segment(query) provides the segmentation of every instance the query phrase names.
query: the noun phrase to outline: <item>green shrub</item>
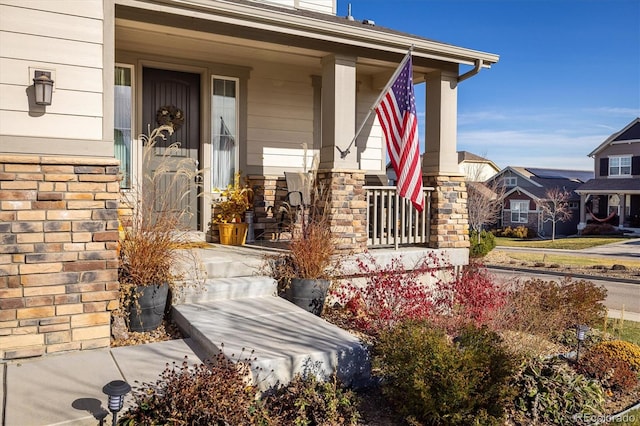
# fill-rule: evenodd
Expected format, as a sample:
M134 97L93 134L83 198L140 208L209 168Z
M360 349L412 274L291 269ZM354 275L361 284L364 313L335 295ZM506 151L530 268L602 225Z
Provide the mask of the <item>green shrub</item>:
M480 239L478 242L478 234L475 230L470 233L470 257L482 257L486 256L489 252L495 248L496 244L495 240L495 236L490 232L485 231L481 231L480 235Z
M275 392L265 398L265 404L272 417L277 420L277 424L302 426L309 425L327 426L340 425L357 425L360 418L357 408L357 397L351 390L346 389L339 383L334 375L332 379L325 381L318 380L314 374L298 374L287 386L278 388Z
M545 424L564 425L578 425L589 424L582 419L589 419L591 415L600 415L604 404L604 393L598 382L589 379L577 373L563 361L556 358L529 358L522 366L521 371L514 377L513 386L518 392L515 402L514 410L511 415L511 420L517 425Z
M515 361L502 347L498 336L484 328L466 327L453 342L448 339L444 332L431 326L425 322L406 322L384 332L374 350L374 367L379 369L383 382L383 391L403 415L430 424L448 425L471 424L495 425L504 423L505 408L513 399L514 395L508 384L515 369Z

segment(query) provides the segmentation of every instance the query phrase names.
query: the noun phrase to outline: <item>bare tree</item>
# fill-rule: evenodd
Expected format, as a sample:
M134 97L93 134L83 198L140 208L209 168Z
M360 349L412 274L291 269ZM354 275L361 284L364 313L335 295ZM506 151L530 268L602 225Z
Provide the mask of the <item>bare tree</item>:
M555 241L556 225L559 222L565 222L571 219L572 213L568 201L570 197L570 193L567 190L556 187L546 191L545 195L546 199L540 206L542 210L543 218L543 222L552 222L552 241Z
M467 188L468 196L467 200L468 210L468 220L471 229L477 232L478 243L480 243L480 234L484 226L491 224L497 223L500 218L502 210L502 203L505 190L503 186L499 184L497 180L486 182L475 182L473 181L467 182Z

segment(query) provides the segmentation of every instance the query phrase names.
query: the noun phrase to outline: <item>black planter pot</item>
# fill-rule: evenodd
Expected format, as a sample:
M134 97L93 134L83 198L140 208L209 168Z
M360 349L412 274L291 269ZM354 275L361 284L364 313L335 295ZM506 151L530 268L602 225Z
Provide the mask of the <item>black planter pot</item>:
M169 289L168 282L160 285L139 286L135 289L138 295L138 300L137 307L135 303L130 304L129 325L130 331L139 332L144 332L154 330L162 323L166 307Z
M331 281L323 279L308 279L294 278L284 293L283 297L298 306L318 316L322 313L323 308L329 287Z

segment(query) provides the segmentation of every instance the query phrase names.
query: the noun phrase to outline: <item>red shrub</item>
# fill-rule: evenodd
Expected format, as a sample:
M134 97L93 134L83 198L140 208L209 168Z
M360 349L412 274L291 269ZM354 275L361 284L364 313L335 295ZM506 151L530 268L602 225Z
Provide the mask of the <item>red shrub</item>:
M334 294L350 315L349 321L355 328L365 332L374 334L405 320L434 319L445 324L461 325L470 322L479 325L485 324L495 309L504 303L504 294L494 282L494 278L482 265L476 264L469 265L456 277L446 280L441 277L451 270L451 266L433 253L421 260L409 270L405 267L401 257L393 258L389 264L382 266L371 255L357 261L359 272L358 277L365 277L367 281L366 286L359 286L350 282L337 289ZM432 284L425 283L425 278L431 278Z
M366 259L360 258L357 261L359 272L358 276L366 276L367 283L363 288L351 282L338 289L334 294L352 316L350 320L355 328L368 332L377 332L392 326L403 320L412 319L425 319L430 316L432 308L429 288L420 279L421 275L426 274L434 276L436 269L429 264L434 260L433 256L422 259L413 269L407 270L404 265L401 257L392 258L391 262L385 266L379 265L374 256L368 255Z
M627 392L635 388L638 384L638 378L628 362L613 355L609 352L605 350L601 350L596 346L582 357L576 369L580 373L595 378L605 387L615 391Z
M453 283L454 297L454 308L463 318L471 320L478 326L485 324L496 310L504 305L505 301L505 292L501 290L495 282L495 278L482 264L476 263L471 263L462 272Z

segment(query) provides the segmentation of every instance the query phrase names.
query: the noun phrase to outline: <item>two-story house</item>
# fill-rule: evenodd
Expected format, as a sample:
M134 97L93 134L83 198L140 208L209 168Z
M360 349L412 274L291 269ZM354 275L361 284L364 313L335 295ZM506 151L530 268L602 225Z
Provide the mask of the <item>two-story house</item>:
M613 134L588 155L594 159L595 177L579 187L576 191L580 196L580 220L579 229L583 229L589 223L609 223L618 227L627 229L631 228L640 230L640 118L636 118L621 130Z
M515 228L523 225L539 235L549 237L552 232L552 223L546 219L541 206L545 203L549 202L548 191L556 188L569 193L568 206L572 213L571 217L568 221L556 223L556 235L571 235L576 234L579 220L578 212L580 196L574 190L594 176L592 171L551 169L526 167L507 167L489 180L504 188L502 221L498 226Z

